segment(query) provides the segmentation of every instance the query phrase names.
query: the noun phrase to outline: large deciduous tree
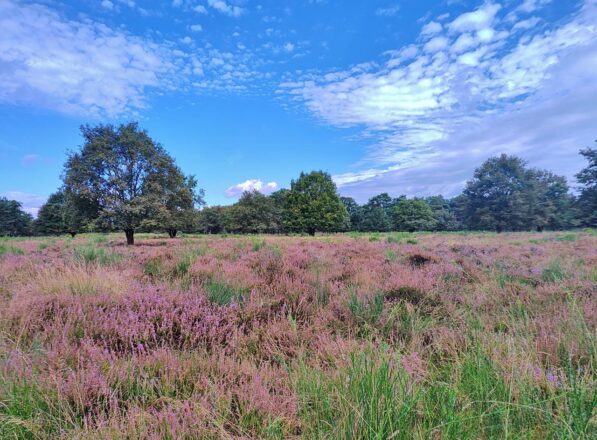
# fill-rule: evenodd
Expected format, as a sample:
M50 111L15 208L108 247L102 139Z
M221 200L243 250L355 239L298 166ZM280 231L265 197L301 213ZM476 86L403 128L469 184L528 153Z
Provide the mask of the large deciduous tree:
M307 174L302 173L298 179L291 182L291 187L284 199L284 207L283 222L285 230L292 232L306 232L312 236L317 232L334 232L343 230L349 220L347 211L338 195L336 186L329 174L322 171L315 171Z
M593 148L587 148L580 151L580 154L588 161L588 165L577 174L576 179L581 186L578 200L578 204L580 212L580 220L583 226L593 227L597 227L597 149Z
M84 143L80 150L70 154L65 165L63 177L65 188L77 203L87 202L95 205L99 208L97 221L114 229L124 230L128 245L134 244L134 231L146 222L159 222L163 220L165 211L169 210L169 203L177 206L176 198L181 190L188 191L184 176L172 158L159 143L155 142L145 131L139 128L137 123L130 123L115 127L111 125L85 126L81 127Z

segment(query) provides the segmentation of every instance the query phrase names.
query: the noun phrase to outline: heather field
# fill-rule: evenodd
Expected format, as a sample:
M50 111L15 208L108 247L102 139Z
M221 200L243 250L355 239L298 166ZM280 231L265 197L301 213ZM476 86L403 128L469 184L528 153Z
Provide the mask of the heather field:
M596 351L597 301L597 236L594 230L569 232L488 234L345 234L312 237L260 236L187 236L175 239L140 233L135 246L125 246L121 234L50 238L4 239L0 240L0 438L205 439L323 439L588 439L597 437Z

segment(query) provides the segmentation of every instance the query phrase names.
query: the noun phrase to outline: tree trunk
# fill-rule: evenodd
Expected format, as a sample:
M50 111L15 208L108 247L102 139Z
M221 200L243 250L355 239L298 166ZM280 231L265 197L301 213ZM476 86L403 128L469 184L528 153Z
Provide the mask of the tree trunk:
M168 229L167 231L170 238L175 238L177 234L177 230L175 229Z
M134 230L132 229L125 229L125 233L127 241L127 245L134 245Z
M496 228L496 231L498 234L503 232L503 227L500 225L499 224Z
M308 231L307 231L310 236L315 236L315 234L316 230L313 228L309 228Z
M537 232L543 232L544 228L544 226L537 226L536 229Z
M76 232L72 232L68 233L70 234L73 239L76 235Z

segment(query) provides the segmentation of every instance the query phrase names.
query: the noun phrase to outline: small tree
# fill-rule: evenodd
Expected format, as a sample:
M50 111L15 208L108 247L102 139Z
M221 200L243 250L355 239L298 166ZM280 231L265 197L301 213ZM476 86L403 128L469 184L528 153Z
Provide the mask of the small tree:
M99 208L98 221L124 231L129 245L134 244L134 232L145 221L159 221L165 205L178 190L181 179L180 171L163 147L150 138L146 131L139 129L137 122L118 126L100 125L96 127L83 126L81 129L85 142L80 151L70 154L65 165L63 178L66 190L71 194L76 205L84 202L94 204Z
M428 203L422 199L410 199L403 198L394 206L393 219L395 229L399 231L406 231L411 232L423 230L433 230L437 222L435 218L432 210Z
M292 232L306 232L311 235L315 235L316 231L325 232L341 231L348 221L348 214L337 193L337 188L330 175L322 171L315 171L308 174L302 173L296 181L291 181L291 188L285 197L284 204L283 224L286 230Z
M33 218L30 214L23 211L21 203L15 200L10 200L4 197L0 197L0 236L16 236L31 235Z
M581 184L580 191L580 195L578 199L578 203L580 214L580 220L583 226L593 227L597 227L597 149L591 148L587 148L580 151L580 154L590 163L576 175L577 182Z

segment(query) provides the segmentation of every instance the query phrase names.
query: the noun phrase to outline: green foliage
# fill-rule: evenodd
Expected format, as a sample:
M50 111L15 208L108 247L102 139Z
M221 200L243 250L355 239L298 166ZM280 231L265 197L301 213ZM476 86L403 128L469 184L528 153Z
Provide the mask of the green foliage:
M317 232L332 232L344 230L349 219L347 211L337 193L336 187L330 175L322 171L315 171L308 174L301 173L299 179L291 181L291 188L285 196L283 218L284 229L291 232L306 232L313 236Z
M361 209L361 214L360 231L366 231L385 232L392 229L391 214L396 201L390 197L387 193L383 193L371 198Z
M451 202L443 197L441 194L437 196L432 196L425 199L432 210L435 221L434 230L439 231L455 231L461 228L462 226L458 221L454 213L454 210Z
M361 230L362 225L363 215L362 209L353 198L349 197L340 197L343 204L347 211L349 218L349 223L347 226L347 230Z
M250 192L244 192L237 203L228 209L226 230L235 233L250 233L254 234L279 232L280 228L281 219L277 210L274 199L266 196L255 190Z
M140 129L135 122L117 127L110 125L99 125L95 127L83 126L81 129L85 142L80 151L70 154L65 164L64 183L70 198L79 205L85 203L97 206L98 215L97 222L118 229L124 230L127 237L127 244L134 244L134 231L141 226L158 225L168 222L168 228L179 220L197 198L193 191L196 183L193 177L184 177L172 158L161 145L150 138L146 131Z
M414 231L429 230L434 229L436 224L436 220L430 207L427 202L421 199L414 199L410 200L403 197L394 207L393 216L394 226L396 230L414 232Z
M545 228L558 229L574 226L572 206L573 198L568 192L568 186L564 178L547 171L527 169L524 160L514 156L501 155L489 159L476 170L473 179L469 181L462 195L458 198L457 205L464 223L471 229L492 229L498 232L509 230L516 231L534 229L541 230Z
M46 203L40 207L37 218L35 221L35 228L37 233L45 235L56 235L65 233L67 230L65 219L65 199L63 191L59 191L50 195Z
M13 200L9 200L4 197L0 197L0 236L16 236L31 235L33 231L32 224L33 220L31 215L22 210L22 205L20 202Z
M582 226L597 228L597 148L587 148L580 151L580 154L588 161L588 165L577 174L576 178L580 185L581 192L578 201L580 220Z
M206 207L201 210L198 215L198 227L201 232L208 234L218 234L224 232L226 227L226 213L230 208L228 207L214 206L212 207Z

